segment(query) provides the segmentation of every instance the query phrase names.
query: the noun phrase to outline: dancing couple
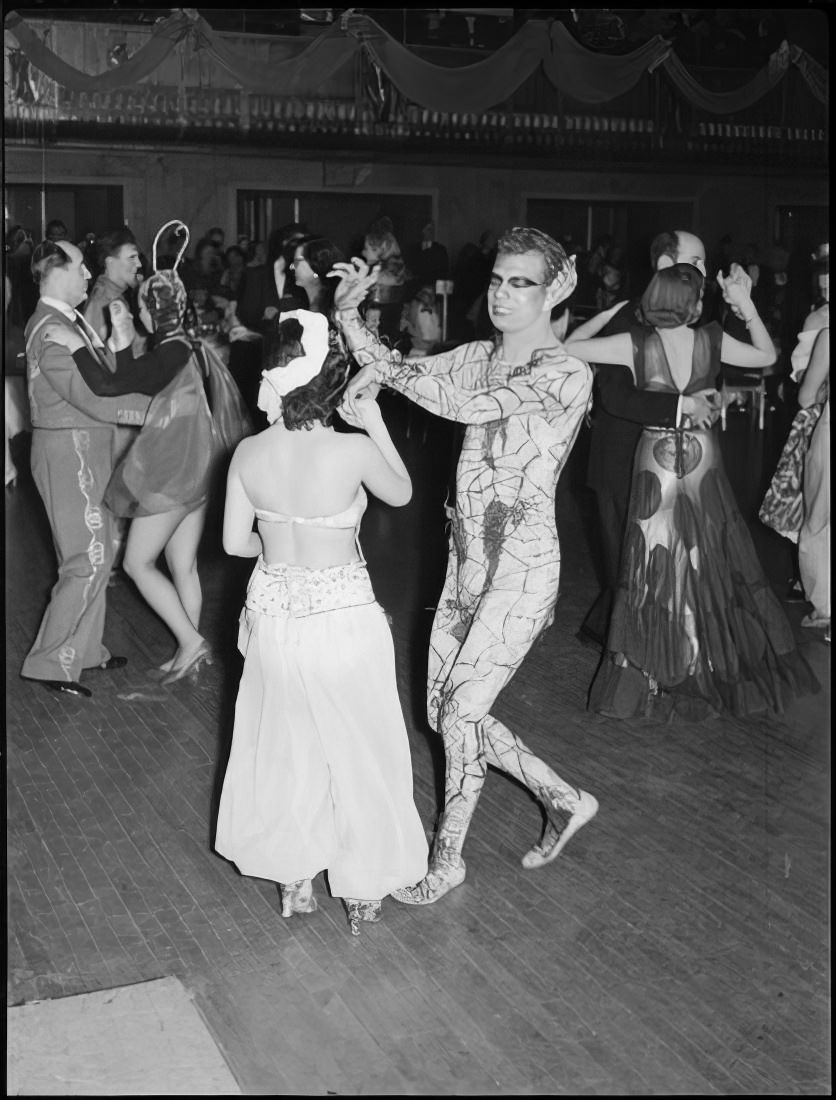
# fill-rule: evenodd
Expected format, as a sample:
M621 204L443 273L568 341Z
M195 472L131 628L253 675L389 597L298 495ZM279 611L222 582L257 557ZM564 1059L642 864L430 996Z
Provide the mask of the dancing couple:
M165 684L196 677L213 658L200 629L202 591L197 562L214 468L229 441L224 436L238 411L233 382L221 387L216 375L227 370L184 331L187 294L176 270L188 243L188 227L175 219L159 229L152 249L154 273L139 286L139 316L154 345L150 351L135 357L136 331L128 308L119 298L108 304L113 331L107 345L74 308L84 297L89 276L79 251L69 244L45 246L36 255L35 274L41 277L41 304L29 332L30 398L38 429L34 461L35 478L51 519L59 565L59 578L36 640L24 663L22 675L63 693L89 698L93 692L78 680L82 668L123 668L126 658L111 656L102 645L107 577L112 563L114 518L130 520L122 566L143 597L171 631L177 643L173 656L149 675ZM184 239L172 269L157 270L157 244L172 226ZM229 394L227 407L210 409L203 380L208 377L211 392ZM116 425L134 425L127 449L117 444ZM164 554L169 576L157 566Z
M329 346L326 318L301 311L281 319L258 399L273 426L239 445L230 468L224 526L226 552L257 559L241 618L239 645L245 659L218 821L215 849L246 873L280 882L284 916L316 909L311 880L326 869L332 894L344 898L353 930L379 917L383 895L410 904L431 904L465 880L462 846L490 764L524 783L540 802L547 819L542 837L521 859L527 870L547 865L599 807L593 796L564 780L489 712L539 634L553 622L561 566L553 503L557 483L589 403L592 373L582 361L568 356L551 330L550 313L576 286L574 264L554 240L534 229L514 229L501 239L488 290L491 317L500 336L417 361L405 360L362 325L357 310L377 276L362 260L334 264L336 321L361 371L346 384L347 360ZM394 506L408 502L410 479L387 433L374 398L381 381L428 409L467 426L451 520L450 559L432 633L428 675L428 710L447 752L445 802L430 858L412 797L409 749L395 682L391 634L370 587L356 532L366 503L364 487ZM336 433L330 425L336 412L368 435Z

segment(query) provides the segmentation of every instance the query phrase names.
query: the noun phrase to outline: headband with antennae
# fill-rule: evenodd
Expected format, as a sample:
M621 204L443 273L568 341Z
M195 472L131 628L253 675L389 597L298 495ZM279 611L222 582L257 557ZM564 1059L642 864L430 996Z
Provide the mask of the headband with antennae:
M154 239L152 247L152 263L154 274L158 273L157 258L157 245L163 233L172 226L178 226L178 233L181 231L185 234L185 239L181 248L171 269L175 272L186 250L190 239L190 235L188 227L180 219L173 219L162 226L158 231Z

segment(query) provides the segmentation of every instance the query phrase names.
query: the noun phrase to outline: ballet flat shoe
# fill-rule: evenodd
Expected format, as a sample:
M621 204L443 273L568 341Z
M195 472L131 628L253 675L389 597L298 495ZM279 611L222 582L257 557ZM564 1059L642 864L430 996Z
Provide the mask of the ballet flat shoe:
M553 803L546 804L547 824L543 839L539 844L533 846L522 858L522 867L528 870L540 868L552 862L557 857L574 834L595 816L599 807L598 801L586 791L579 791L579 800L563 830L557 828L554 821L554 811L559 808ZM554 835L546 843L546 838L550 832Z

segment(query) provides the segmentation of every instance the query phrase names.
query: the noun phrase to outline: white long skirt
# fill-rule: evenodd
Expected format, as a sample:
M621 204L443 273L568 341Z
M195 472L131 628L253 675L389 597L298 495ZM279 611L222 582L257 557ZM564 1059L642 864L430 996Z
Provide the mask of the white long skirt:
M427 874L427 842L413 799L410 749L397 691L392 636L384 614L375 600L364 562L318 570L283 565L267 566L260 558L252 577L240 621L239 647L245 659L236 706L232 747L221 795L215 845L217 853L235 862L242 874L288 883L327 871L330 890L334 896L377 900L397 888L414 884Z

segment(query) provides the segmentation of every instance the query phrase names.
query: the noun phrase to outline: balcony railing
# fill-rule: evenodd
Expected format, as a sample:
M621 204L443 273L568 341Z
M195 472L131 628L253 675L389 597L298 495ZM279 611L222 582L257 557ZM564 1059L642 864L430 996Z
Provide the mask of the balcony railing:
M578 113L561 115L530 112L441 113L409 105L385 122L369 107L345 100L300 100L222 90L151 86L137 90L105 93L61 93L56 104L7 104L6 138L107 140L202 141L258 145L275 143L277 135L290 139L289 149L440 152L461 151L491 155L521 154L533 157L570 152L579 159L630 161L694 159L748 162L763 159L772 164L826 166L828 145L826 129L813 126L784 126L718 121L692 121L683 132L654 118Z
M177 47L143 83L117 92L69 93L44 74L33 71L32 104L14 101L9 57L6 61L5 104L6 138L45 140L213 142L239 146L278 144L287 149L374 153L543 157L571 154L575 161L669 164L680 163L766 163L771 167L801 167L818 172L827 169L827 107L814 97L796 67L791 65L777 86L734 116L714 116L687 103L660 68L645 73L629 91L613 100L592 105L568 98L538 68L509 98L492 110L477 114L436 112L406 103L384 73L367 82L367 58L330 76L314 100L243 92L234 86L234 77L202 51ZM30 20L30 24L68 64L86 71L103 71L116 41L133 53L146 44L152 32L150 26L116 26L72 20ZM241 33L221 35L227 47L264 65L280 61L298 48L299 39ZM693 68L696 82L714 92L745 85L754 72ZM439 64L467 64L480 59L484 53L441 47L414 47L419 58Z

